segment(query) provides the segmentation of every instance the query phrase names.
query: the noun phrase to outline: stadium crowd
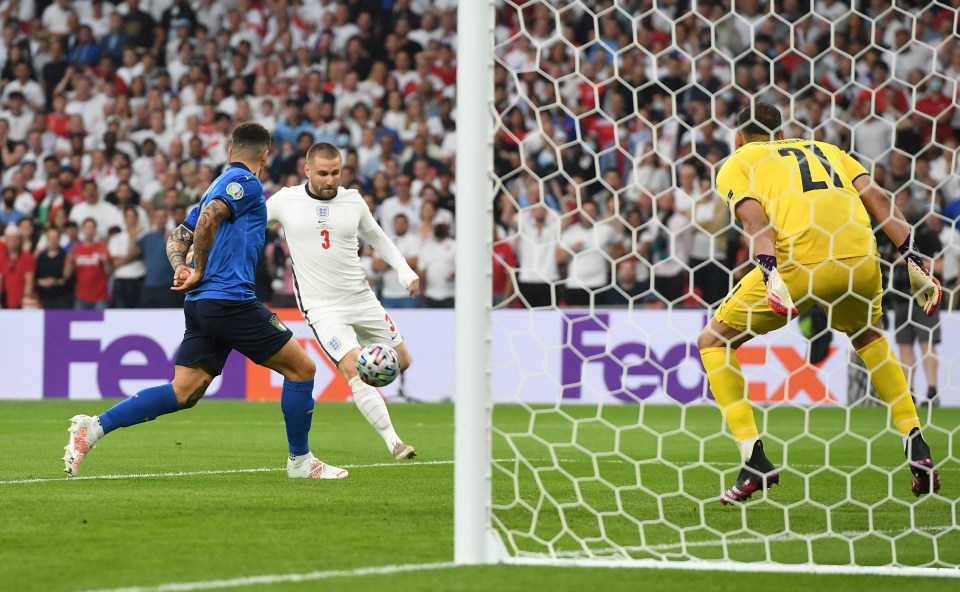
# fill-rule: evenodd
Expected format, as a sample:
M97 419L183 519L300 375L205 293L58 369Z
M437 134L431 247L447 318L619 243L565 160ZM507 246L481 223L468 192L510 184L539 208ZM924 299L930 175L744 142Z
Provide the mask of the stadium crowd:
M424 298L410 299L386 264L363 246L368 275L387 307L452 307L455 281L456 0L386 0L360 3L329 0L121 0L1 0L0 7L2 102L0 113L0 219L5 247L0 255L0 304L6 307L82 308L178 306L164 242L227 163L226 142L233 125L253 119L269 127L274 139L264 190L302 183L303 156L313 142L329 141L343 150L343 186L360 190L382 226L425 280ZM846 147L871 169L878 183L909 205L914 222L938 236L944 286L956 286L960 245L954 221L960 214L960 175L956 169L960 111L955 108L960 65L956 3L900 2L898 11L877 0L826 1L779 0L770 5L759 0L706 3L694 13L685 1L620 0L612 11L599 0L583 0L558 13L545 4L498 2L494 101L499 116L493 157L497 183L493 292L499 306L599 305L701 306L718 302L744 265L745 247L713 185L717 165L733 150L733 118L752 96L779 105L789 120L786 135L814 137ZM295 306L290 258L281 234L270 234L262 260L257 294L276 306Z

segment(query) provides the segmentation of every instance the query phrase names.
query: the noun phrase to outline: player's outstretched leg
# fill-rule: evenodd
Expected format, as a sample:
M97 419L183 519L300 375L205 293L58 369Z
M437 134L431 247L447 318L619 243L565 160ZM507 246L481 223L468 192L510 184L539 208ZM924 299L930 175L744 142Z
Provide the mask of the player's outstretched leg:
M281 349L260 364L281 374L284 378L281 394L281 408L284 419L288 442L287 474L289 478L334 479L346 478L349 474L346 470L325 463L312 454L309 443L309 438L315 402L313 396L314 377L316 370L316 366L296 340L291 338L285 343Z
M287 432L289 455L287 465L287 473L289 478L335 479L345 478L349 474L346 470L326 464L311 453L309 443L309 433L312 423L314 405L313 390L314 380L296 381L284 378L281 396L281 407Z
M736 347L743 338L740 331L713 319L701 333L698 342L701 357L711 390L724 418L736 440L743 464L736 483L721 493L721 503L726 504L744 501L757 491L779 483L779 474L765 455L747 393L742 371L735 354Z
M398 460L412 459L417 455L414 447L403 442L395 430L386 404L377 389L363 382L357 372L356 365L359 354L359 348L353 348L338 362L338 369L347 381L353 393L353 399L360 412L381 437L390 453ZM401 342L396 348L401 365L401 372L409 366L409 355Z
M940 476L935 466L928 446L922 437L918 415L901 366L894 355L885 337L877 331L868 330L853 340L858 353L871 375L871 381L879 397L889 406L892 419L896 428L905 437L905 452L913 476L910 490L917 496L928 493L937 493L940 488Z
M115 405L99 416L76 415L71 420L69 431L70 435L63 459L65 466L64 471L71 477L77 477L80 465L95 443L106 434L118 428L135 425L195 404L205 389L200 390L191 403L179 403L173 384L168 384L144 389Z
M353 376L349 381L355 404L364 417L383 439L388 450L393 454L396 460L410 459L416 456L416 452L413 447L403 442L397 434L394 428L385 402L379 392L373 387L363 382L359 376Z

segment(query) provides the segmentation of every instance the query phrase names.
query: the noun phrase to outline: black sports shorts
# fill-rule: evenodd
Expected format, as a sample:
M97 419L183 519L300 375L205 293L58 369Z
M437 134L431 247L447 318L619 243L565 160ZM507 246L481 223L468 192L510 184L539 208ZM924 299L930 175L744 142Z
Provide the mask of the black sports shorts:
M185 329L184 337L176 358L176 365L190 366L201 363L219 375L231 350L235 349L255 363L260 364L278 352L293 336L292 332L280 322L277 316L257 300L239 301L212 299L189 300L184 303Z

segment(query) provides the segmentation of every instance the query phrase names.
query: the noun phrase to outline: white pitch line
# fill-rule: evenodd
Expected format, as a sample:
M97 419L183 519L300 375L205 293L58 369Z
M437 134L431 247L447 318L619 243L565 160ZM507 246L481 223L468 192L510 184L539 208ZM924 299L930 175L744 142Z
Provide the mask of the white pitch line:
M751 562L738 562L730 560L704 560L668 561L657 559L558 559L525 557L508 559L507 564L546 567L617 568L694 571L715 571L745 573L762 573L816 575L862 575L917 577L960 578L960 569L952 568L874 566L844 565L822 565L809 563L793 564Z
M147 473L92 475L73 478L64 477L0 480L0 485L9 485L92 480L116 480L146 478L180 477L212 475L254 473L280 471L284 468L261 467L262 468L161 472L159 473ZM339 465L343 468L353 469L374 468L387 468L432 465L452 465L454 460L435 460L433 461L396 462ZM495 463L512 463L518 460L534 463L553 463L552 459L501 458L491 460ZM632 464L620 459L599 459L598 462L612 464ZM831 468L843 470L854 470L863 467L843 465L830 465ZM820 465L792 464L787 467L802 468L824 468ZM710 462L709 465L735 467L738 463L724 462ZM699 461L686 461L673 463L684 467L699 463ZM960 468L950 467L939 467L940 472L952 471L960 471ZM580 459L569 459L559 458L559 462L565 463L580 462ZM892 471L900 467L873 467L881 470Z
M594 554L592 558L602 558L615 556L624 553L669 551L675 549L682 549L721 546L788 542L797 541L814 541L836 537L850 539L868 535L901 535L908 532L929 532L933 533L954 530L958 526L944 525L897 529L877 529L872 531L856 530L841 531L833 533L821 533L809 534L788 532L773 534L766 537L749 537L705 540L691 541L684 543L666 543L647 546L604 547L589 550ZM591 558L588 554L582 551L561 551L554 553L555 557L564 559ZM539 553L528 557L543 557Z
M65 477L51 478L40 478L5 480L0 481L0 485L10 485L55 482L60 483L87 480L116 480L146 478L178 477L212 475L254 473L282 471L286 468L263 467L259 468L191 471L183 471L155 473L114 474L81 476L74 478ZM362 464L339 465L343 468L385 468L436 465L453 465L453 460L437 460L435 461L424 461Z
M341 577L380 575L388 575L407 572L447 569L457 566L452 562L438 562L436 563L392 565L351 569L319 571L296 574L282 574L240 577L228 579L163 584L155 586L141 586L93 590L86 592L189 592L199 590L206 590L286 583L295 583Z

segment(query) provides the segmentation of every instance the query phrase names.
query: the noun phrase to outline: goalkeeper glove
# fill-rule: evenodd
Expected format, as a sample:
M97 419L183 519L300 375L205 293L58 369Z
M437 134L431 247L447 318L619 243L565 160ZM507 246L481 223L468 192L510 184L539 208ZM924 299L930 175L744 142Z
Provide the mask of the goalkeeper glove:
M942 297L942 289L940 283L927 268L919 254L910 247L911 237L909 234L897 249L906 261L911 289L918 303L927 316L931 316L938 310Z
M797 315L798 311L778 270L776 257L772 255L757 255L756 260L763 274L764 281L766 285L766 302L773 312L779 316Z

